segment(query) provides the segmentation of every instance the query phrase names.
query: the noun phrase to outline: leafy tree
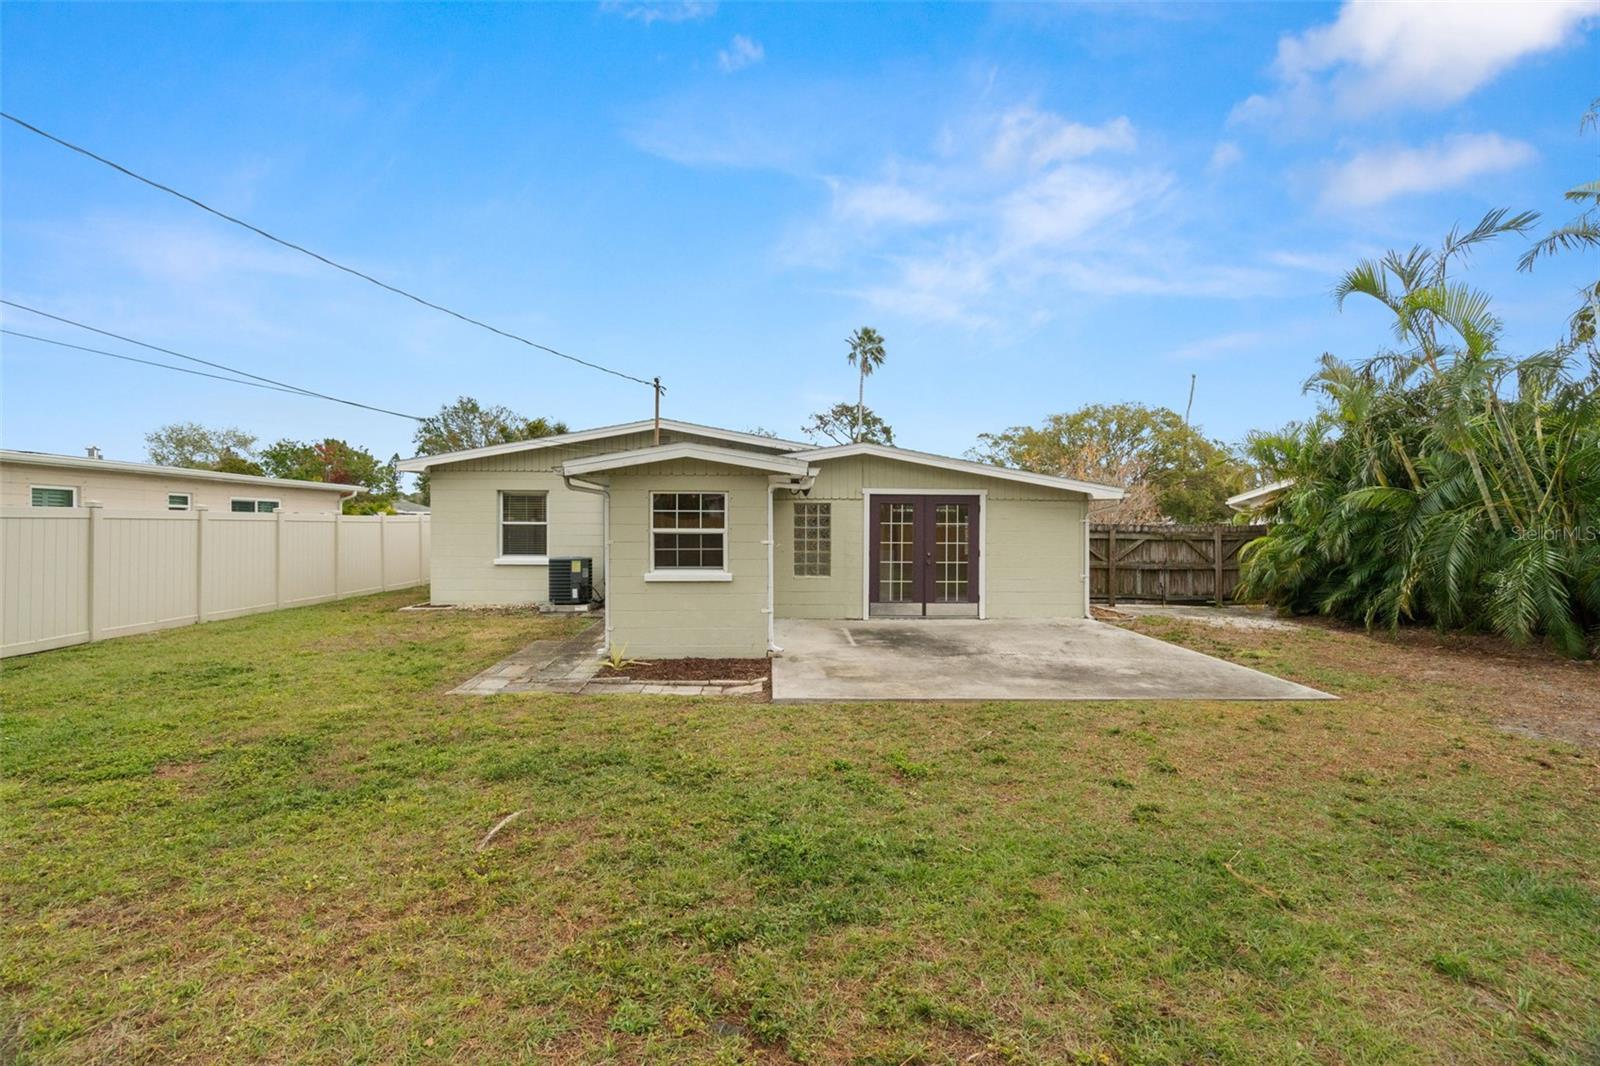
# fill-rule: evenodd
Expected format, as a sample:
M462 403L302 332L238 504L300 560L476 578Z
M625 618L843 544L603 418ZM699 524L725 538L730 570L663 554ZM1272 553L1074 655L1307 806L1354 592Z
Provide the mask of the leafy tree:
M385 463L367 450L337 439L327 438L319 442L304 442L282 439L260 452L261 463L268 476L290 479L360 486L368 495L386 505L398 492L397 456Z
M1182 523L1218 521L1230 516L1224 500L1244 487L1245 470L1227 447L1202 435L1173 410L1136 404L1090 405L1073 412L1048 416L1041 426L1017 426L1000 433L979 435L979 443L968 455L979 461L1123 487L1128 495L1117 506L1098 513L1096 519L1128 523L1153 521L1163 518Z
M869 440L865 435L867 427L866 418L867 410L864 404L864 380L886 361L886 352L883 338L871 327L863 327L856 330L847 340L850 348L846 359L850 365L858 368L858 401L855 412L855 426L852 441L859 442Z
M820 444L824 442L840 445L858 442L874 443L892 446L894 441L892 428L869 408L840 401L825 411L815 413L802 429L808 438Z
M444 405L437 414L424 420L415 431L414 443L417 455L434 455L565 433L569 430L564 422L523 416L504 406L484 406L475 399L461 395L455 402ZM420 476L417 495L426 503L429 497L427 476Z
M1246 447L1276 477L1294 481L1266 510L1274 526L1243 553L1242 590L1290 608L1394 627L1406 620L1428 620L1442 628L1484 628L1521 641L1543 632L1568 654L1581 655L1600 627L1600 366L1577 371L1570 346L1519 358L1503 355L1489 297L1451 276L1452 267L1478 244L1530 228L1537 216L1494 211L1465 234L1453 230L1438 249L1414 248L1358 264L1334 289L1341 304L1352 296L1370 299L1388 309L1401 347L1354 366L1327 355L1306 388L1321 399L1317 415L1276 433L1254 434Z
M164 424L145 436L147 455L150 462L160 465L259 475L263 470L252 458L257 438L235 427L211 428L192 422Z

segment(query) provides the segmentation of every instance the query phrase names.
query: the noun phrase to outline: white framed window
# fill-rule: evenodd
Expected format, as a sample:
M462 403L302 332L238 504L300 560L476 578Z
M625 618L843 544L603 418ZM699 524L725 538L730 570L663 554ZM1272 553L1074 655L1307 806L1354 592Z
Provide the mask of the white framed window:
M499 495L500 519L500 554L497 562L543 563L547 561L548 547L548 494L543 492L529 493L502 491Z
M831 576L831 504L824 502L795 501L794 507L793 554L793 572L795 576Z
M172 511L189 511L191 506L191 495L187 493L168 493L167 498L167 510Z
M73 487L51 486L30 486L30 506L35 507L68 508L77 507L77 489Z
M280 501L275 499L235 498L230 499L230 510L235 513L271 513L277 511L280 506Z
M727 574L726 528L727 494L720 492L651 492L651 571L657 573L671 572L685 574L712 572L722 576Z

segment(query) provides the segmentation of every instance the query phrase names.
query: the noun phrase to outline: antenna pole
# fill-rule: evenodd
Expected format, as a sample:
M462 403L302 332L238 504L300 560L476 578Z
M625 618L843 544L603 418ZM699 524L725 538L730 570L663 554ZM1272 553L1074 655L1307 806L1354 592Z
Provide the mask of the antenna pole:
M660 410L662 389L659 377L653 379L652 385L654 392L654 419L653 446L660 446Z
M1197 374L1192 373L1188 401L1185 412L1184 421L1185 427L1188 427L1190 423L1190 414L1192 407L1194 397Z

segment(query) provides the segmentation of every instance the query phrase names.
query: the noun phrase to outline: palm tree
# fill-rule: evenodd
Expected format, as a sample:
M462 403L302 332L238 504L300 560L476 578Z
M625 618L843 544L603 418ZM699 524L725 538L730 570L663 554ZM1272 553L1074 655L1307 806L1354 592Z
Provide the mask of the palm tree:
M885 362L886 354L883 337L870 327L861 327L848 338L849 352L847 357L849 364L859 369L858 400L853 441L859 443L864 417L864 379Z
M1454 231L1438 251L1416 248L1362 264L1345 276L1334 293L1376 299L1391 311L1401 348L1353 366L1327 355L1306 388L1321 398L1318 414L1277 434L1256 434L1247 446L1254 459L1295 484L1274 505L1277 524L1249 548L1244 567L1246 588L1283 605L1392 627L1407 619L1430 620L1442 628L1481 627L1521 640L1543 632L1568 654L1581 655L1600 630L1600 370L1574 365L1572 344L1522 358L1506 356L1498 348L1500 328L1487 296L1448 276L1448 266L1473 245L1528 228L1533 217L1493 212L1466 235Z

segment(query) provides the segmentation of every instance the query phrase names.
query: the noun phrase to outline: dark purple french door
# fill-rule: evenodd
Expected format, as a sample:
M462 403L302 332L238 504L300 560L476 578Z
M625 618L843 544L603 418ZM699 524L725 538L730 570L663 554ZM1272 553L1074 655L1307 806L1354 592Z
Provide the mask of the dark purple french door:
M884 616L976 616L979 597L978 572L979 497L963 495L873 495L871 499L869 594L870 614Z

